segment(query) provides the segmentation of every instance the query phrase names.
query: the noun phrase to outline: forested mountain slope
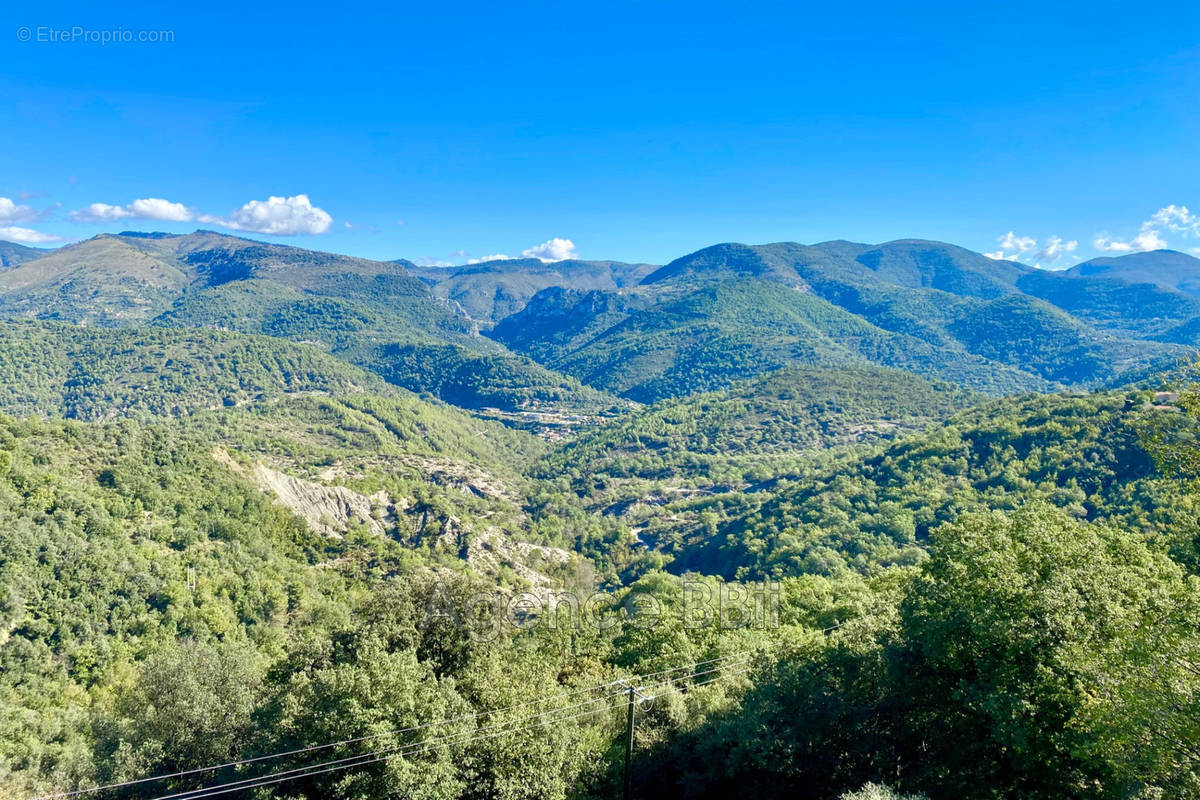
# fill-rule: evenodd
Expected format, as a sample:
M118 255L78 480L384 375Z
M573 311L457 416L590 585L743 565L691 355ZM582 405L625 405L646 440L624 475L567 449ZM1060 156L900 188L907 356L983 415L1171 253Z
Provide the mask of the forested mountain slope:
M435 295L446 298L458 304L474 319L488 326L521 310L532 296L542 289L556 287L578 290L614 289L635 285L656 268L645 264L628 264L620 262L568 260L546 263L536 259L505 259L455 267L417 267L405 264L409 270L431 284Z
M184 235L148 234L105 234L55 250L0 273L0 311L45 319L105 325L122 325L148 321L191 292L201 292L236 282L255 281L245 290L251 294L262 292L268 299L285 289L376 306L392 304L414 326L431 333L470 334L470 325L430 295L425 285L399 265L253 241L205 231Z
M189 235L141 234L102 235L13 265L0 272L0 313L105 326L152 324L165 327L226 329L310 343L413 391L425 391L470 408L496 407L510 413L535 405L596 412L614 402L605 392L642 402L706 391L788 366L877 365L895 367L993 394L1115 383L1121 374L1168 365L1197 342L1200 299L1188 289L1200 262L1183 254L1164 251L1098 260L1063 273L1050 273L937 242L905 239L873 246L839 241L817 244L715 245L658 267L610 262L508 260L456 268L419 268L406 261L378 262L199 231Z
M1197 441L1197 421L1172 407L1154 407L1149 391L1100 393L1082 396L1028 396L984 404L960 414L938 428L897 441L876 452L823 466L816 462L793 474L781 473L740 495L715 496L682 503L690 514L712 513L707 529L694 524L687 533L663 524L645 535L661 537L678 559L673 568L734 575L776 576L801 572L836 572L847 567L871 572L886 564L917 562L930 531L970 510L1010 510L1034 502L1048 503L1084 520L1112 520L1125 529L1150 537L1185 561L1194 558L1197 508L1187 480L1162 474L1151 455L1148 433L1182 444ZM664 517L677 510L668 505Z
M712 389L789 365L829 366L873 364L898 368L994 394L1104 381L1126 370L1180 357L1186 351L1173 345L1125 339L1099 331L1038 300L1015 294L991 301L934 302L936 314L876 306L874 315L857 314L806 291L756 279L713 282L696 289L642 295L639 299L608 302L592 293L581 295L552 289L490 332L500 341L580 380L642 402Z
M172 330L157 328L98 329L53 323L0 320L0 413L53 416L84 420L100 420L126 416L144 419L185 415L202 409L279 401L283 397L308 394L341 395L365 391L386 392L391 388L378 377L331 356L314 347L267 337L203 330Z
M1148 283L1168 289L1175 289L1193 295L1200 296L1200 259L1177 251L1167 250L1159 250L1150 252L1132 253L1121 256L1096 258L1077 265L1065 271L1064 275L1071 277L1101 277L1136 284Z
M0 313L106 327L126 327L144 324L175 328L201 328L267 335L316 346L415 392L427 391L473 408L492 406L513 410L530 401L554 405L569 397L572 407L599 408L613 402L476 334L476 325L456 304L432 294L426 283L409 273L405 263L380 262L257 242L203 231L183 236L134 234L104 235L51 252L0 274ZM411 367L414 357L424 365L420 371Z
M740 489L806 461L821 451L852 445L866 445L920 431L983 399L950 384L931 382L902 371L874 367L832 368L791 367L734 385L727 389L656 403L597 426L557 446L533 467L535 476L560 483L598 509L610 508L615 503L638 501L673 490L686 493L710 492L719 487Z
M280 796L364 800L401 791L407 796L606 797L619 793L625 701L613 688L623 676L675 674L638 713L634 787L718 798L736 782L766 796L832 800L868 781L891 781L939 800L986 796L998 786L1015 796L1059 797L1081 782L1104 787L1185 785L1197 764L1153 748L1148 763L1128 757L1129 743L1165 726L1187 731L1200 691L1193 678L1195 588L1184 575L1200 568L1199 499L1185 475L1163 475L1155 443L1197 442L1200 419L1146 390L990 400L900 371L791 367L717 391L634 410L550 451L537 438L410 395L287 396L165 419L92 423L0 418L0 785L20 799L369 736L373 747L400 748L424 740L395 730L436 725L445 747L286 782ZM469 636L453 605L567 587L586 592L611 589L602 626L498 625ZM778 577L778 624L761 628L730 610L697 627L682 624L688 609L676 572L716 597L752 590L737 578ZM32 323L9 324L46 335L45 351L150 334L137 352L199 332L152 329L105 331ZM154 785L160 794L316 763L304 753L211 775L178 775ZM201 331L207 351L234 341L321 352L271 339ZM662 613L657 625L631 625L622 609L651 596ZM951 724L970 748L912 745ZM252 350L222 362L232 378L251 361ZM343 744L327 758L352 758L370 749ZM493 733L506 721L539 737ZM654 506L645 514L620 500L628 495ZM543 726L533 708L558 714Z
M1197 298L1175 290L1112 279L1086 279L1049 273L935 242L906 240L871 246L836 241L813 246L784 243L760 246L716 245L677 260L648 275L636 290L576 292L554 288L535 295L522 311L502 321L488 334L511 348L590 383L642 402L710 389L790 364L827 365L872 363L900 368L995 394L1110 382L1120 374L1178 360L1194 337L1188 323L1200 313ZM1103 292L1092 292L1084 281L1101 280Z
M237 754L251 738L272 749L288 737L288 725L262 727L275 699L286 704L305 695L288 675L302 662L395 672L405 662L421 711L440 697L459 710L473 701L438 682L466 664L465 641L423 625L424 586L473 586L477 592L569 570L571 554L509 540L520 521L520 453L538 448L534 438L412 399L359 397L342 401L305 398L269 406L216 411L172 422L91 424L0 418L0 782L9 793L109 780ZM337 656L310 651L340 637L351 649ZM554 690L554 677L537 669L539 691ZM381 698L355 692L354 701L372 706ZM363 725L367 720L351 714L337 725ZM380 640L386 654L366 655ZM309 726L294 735L321 735Z

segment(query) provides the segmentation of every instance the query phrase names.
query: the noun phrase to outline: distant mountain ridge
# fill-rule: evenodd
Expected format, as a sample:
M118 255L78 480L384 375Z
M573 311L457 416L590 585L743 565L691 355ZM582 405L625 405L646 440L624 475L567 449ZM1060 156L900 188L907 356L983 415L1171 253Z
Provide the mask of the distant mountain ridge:
M905 369L996 394L1108 382L1124 371L1178 359L1195 340L1200 309L1194 297L1172 289L1109 278L1079 278L989 258L952 245L922 240L900 240L877 245L835 241L811 246L785 242L766 245L720 244L684 256L647 275L638 288L618 293L573 293L551 288L531 298L524 311L500 322L489 334L511 348L590 383L644 401L718 388L765 371L791 365L877 364Z
M432 393L469 408L493 407L513 411L533 405L604 408L618 396L644 403L719 388L789 367L891 367L993 394L1120 383L1122 375L1172 364L1200 343L1200 260L1170 250L1096 259L1060 273L987 257L948 243L916 239L869 244L836 240L819 243L717 244L660 266L607 261L510 259L453 267L421 267L407 260L375 261L199 231L191 234L107 234L47 252L17 246L0 250L12 263L0 270L0 315L110 327L209 328L270 336L311 344L413 391Z
M1159 250L1150 252L1134 253L1116 257L1103 257L1084 262L1067 270L1063 274L1072 277L1106 277L1132 283L1149 283L1163 288L1179 290L1200 297L1200 259L1181 252L1170 250Z
M50 251L5 241L0 241L0 268L13 267L25 262L47 255Z
M657 267L647 264L631 264L622 262L569 260L546 263L536 259L507 259L489 261L457 267L409 267L410 271L431 284L434 294L458 303L470 317L486 325L493 324L523 309L529 299L542 289L553 287L567 287L578 290L615 289L636 285Z
M0 315L111 328L127 327L196 328L264 335L313 345L408 389L456 398L472 407L493 406L512 411L528 401L557 402L569 397L607 407L613 400L554 373L478 334L478 325L456 303L434 294L426 282L409 272L417 267L409 262L383 262L266 243L205 231L185 235L128 233L100 236L55 250L0 272ZM487 391L485 376L495 376L496 391Z
M787 242L753 246L737 244L716 245L678 259L649 275L643 283L650 284L723 272L745 275L797 286L812 286L831 281L865 284L883 283L908 288L932 288L962 295L990 298L1012 291L1017 279L1034 269L1014 262L997 261L959 247L939 242L912 239L895 241L873 246L842 241L833 241L810 246Z
M205 231L185 235L104 234L53 250L0 273L0 312L91 324L114 325L141 323L164 311L184 295L244 280L268 281L300 291L347 297L370 295L383 299L430 296L423 284L400 265L267 243Z

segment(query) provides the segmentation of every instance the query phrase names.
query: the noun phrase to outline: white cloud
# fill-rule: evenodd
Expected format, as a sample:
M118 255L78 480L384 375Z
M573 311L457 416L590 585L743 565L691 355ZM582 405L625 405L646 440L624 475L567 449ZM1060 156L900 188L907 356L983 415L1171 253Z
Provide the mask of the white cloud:
M154 220L183 222L190 221L194 218L194 213L182 204L159 198L135 199L127 208L134 218Z
M1054 235L1048 236L1040 246L1036 238L1025 236L1019 236L1011 231L997 238L999 249L985 254L988 258L1020 261L1039 267L1048 267L1063 258L1075 260L1072 254L1078 249L1078 240L1064 240L1061 236Z
M547 263L576 258L575 245L571 240L556 237L522 251L521 258L535 258ZM519 257L499 253L476 258L467 259L467 264L477 264L492 261L513 260ZM459 251L451 255L455 257L466 256L465 251Z
M1161 229L1180 234L1185 238L1200 236L1200 216L1190 212L1187 206L1171 204L1156 211L1149 219L1142 223L1138 234L1129 240L1116 239L1106 233L1097 235L1093 243L1097 249L1106 252L1129 253L1166 249L1169 245L1161 234Z
M1140 232L1132 241L1136 250L1147 251L1163 249L1167 248L1168 244L1159 234L1158 230L1147 229Z
M129 217L131 213L124 207L110 205L102 203L92 203L87 207L69 212L70 219L81 222L100 222L113 221Z
M1037 248L1037 241L1030 237L1017 236L1014 231L1010 231L997 239L1000 245L997 251L985 254L988 258L997 259L1015 259Z
M1186 206L1178 206L1171 204L1156 212L1143 226L1143 231L1148 227L1163 227L1170 231L1181 233L1185 235L1200 235L1200 215L1192 214Z
M536 258L544 262L552 262L575 258L576 256L574 243L569 239L554 237L543 243L527 249L522 252L523 257Z
M22 227L9 226L0 228L0 240L4 240L28 244L39 244L60 241L61 237Z
M1098 234L1093 241L1093 246L1098 250L1105 252L1128 252L1132 251L1133 247L1132 243L1116 240L1108 234Z
M1012 231L1011 231L998 239L1001 246L1001 250L1023 253L1035 248L1037 244L1035 238L1018 236Z
M1078 240L1066 241L1054 234L1046 239L1036 256L1038 262L1055 262L1064 257L1068 256L1078 248Z
M1131 240L1125 241L1115 239L1106 234L1098 235L1093 242L1096 249L1105 252L1127 253L1152 251L1166 248L1169 244L1162 239L1158 231L1152 228L1143 226L1143 230Z
M195 213L182 204L159 198L139 198L125 206L117 206L100 203L93 203L84 208L70 212L71 219L81 222L109 222L127 218L166 221L185 222L195 220Z
M329 232L333 219L323 210L312 205L307 195L302 194L287 198L271 196L265 201L253 200L234 210L227 219L209 214L199 214L183 204L160 198L140 198L124 206L95 203L70 213L70 219L81 222L112 222L124 219L138 219L177 222L198 222L217 225L235 230L277 235L314 234Z
M457 265L454 262L430 257L421 257L412 260L414 264L421 267L452 267Z
M235 230L274 235L324 234L332 227L332 217L322 209L313 205L307 195L299 194L291 197L270 196L266 201L252 200L232 212L228 219L203 216L199 218L201 222L214 223Z
M22 222L36 219L39 215L37 211L30 206L16 203L10 198L6 197L0 197L0 222Z

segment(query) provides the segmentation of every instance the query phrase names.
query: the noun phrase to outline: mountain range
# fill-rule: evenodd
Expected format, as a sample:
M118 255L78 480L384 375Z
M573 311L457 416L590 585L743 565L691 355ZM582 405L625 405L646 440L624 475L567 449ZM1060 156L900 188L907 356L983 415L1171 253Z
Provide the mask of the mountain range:
M911 239L872 245L846 242L713 245L660 266L607 261L496 260L459 267L421 267L407 260L375 261L199 231L185 235L133 233L107 234L50 251L0 244L0 316L101 328L203 329L271 337L324 351L402 388L430 394L469 409L580 411L594 414L625 401L646 403L708 391L788 367L891 367L993 395L1121 383L1122 377L1176 363L1200 342L1200 259L1166 250L1096 259L1057 273L995 259L946 243Z
M17 798L137 789L150 798L289 780L269 797L619 797L628 716L620 686L656 686L657 705L638 710L632 781L638 796L728 797L733 792L833 800L899 795L842 791L904 775L907 798L1132 797L1129 786L1184 786L1136 796L1184 797L1198 782L1200 758L1114 779L1112 765L1165 728L1195 738L1200 495L1200 401L1185 359L1197 345L1200 260L1169 252L1105 259L1053 274L935 242L715 245L664 265L510 260L450 269L368 260L203 233L106 235L48 252L0 246L0 784ZM592 625L550 614L514 615L512 599L564 598L563 591L613 600ZM1125 679L1181 664L1163 683L1134 683L1111 717L1094 722L1095 704ZM777 586L773 624L736 609L765 579ZM714 617L690 625L683 576L718 600ZM433 723L448 737L473 736L425 759L410 750ZM621 624L645 597L664 612L654 625ZM474 628L480 598L499 600L491 630ZM366 753L403 752L390 766ZM581 693L604 692L601 714ZM349 769L326 777L321 758ZM953 743L930 754L949 725ZM1107 744L1131 717L1128 738Z
M1141 254L1140 262L1163 260L1158 284L1117 276L1046 272L1013 262L997 261L945 243L904 240L873 246L834 241L813 246L785 243L757 246L722 244L685 256L647 275L636 288L613 291L546 289L531 298L525 309L499 322L489 334L516 351L596 386L642 402L717 388L731 381L792 364L821 365L873 364L896 367L994 394L1108 382L1137 367L1176 360L1194 343L1200 307L1196 297L1178 288L1200 272L1200 260L1178 253ZM1144 267L1130 275L1148 276Z

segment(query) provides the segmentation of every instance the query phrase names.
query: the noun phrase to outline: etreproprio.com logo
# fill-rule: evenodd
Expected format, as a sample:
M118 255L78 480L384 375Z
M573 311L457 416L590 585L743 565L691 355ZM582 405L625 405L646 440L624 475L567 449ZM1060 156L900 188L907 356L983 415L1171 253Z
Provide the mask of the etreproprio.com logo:
M61 28L52 26L22 26L16 29L16 38L20 42L56 44L96 44L101 45L147 43L172 43L176 40L174 30L136 30L121 28L100 29L75 26Z

